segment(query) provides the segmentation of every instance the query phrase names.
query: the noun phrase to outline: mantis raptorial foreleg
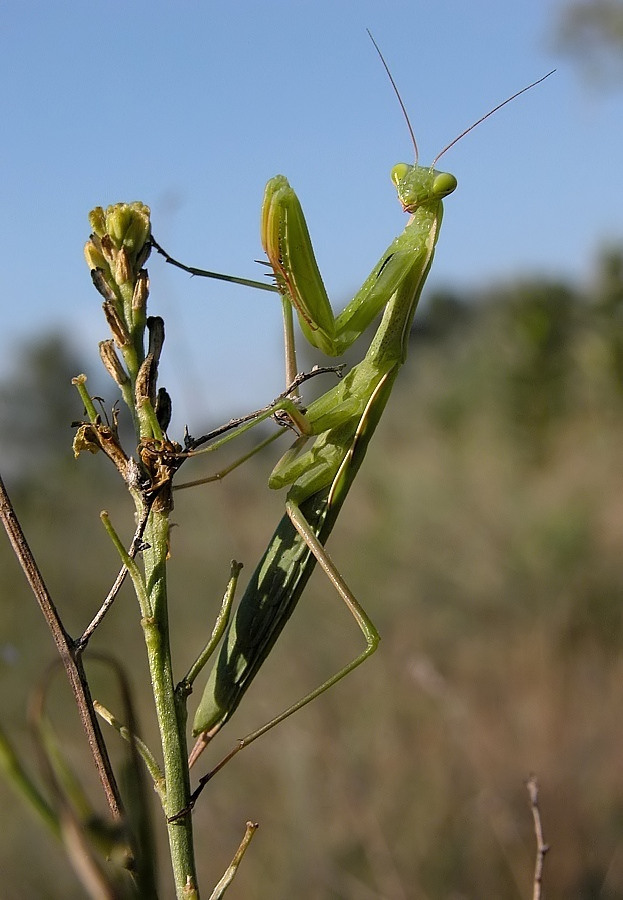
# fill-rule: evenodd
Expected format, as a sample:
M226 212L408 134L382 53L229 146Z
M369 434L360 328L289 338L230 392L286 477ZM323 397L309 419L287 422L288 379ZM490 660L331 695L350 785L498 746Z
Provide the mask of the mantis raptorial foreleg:
M271 488L289 487L285 514L249 583L228 630L195 717L193 731L204 744L228 721L274 644L303 591L316 562L320 564L357 621L366 639L366 648L346 666L291 707L242 740L202 784L233 755L344 677L372 653L380 640L376 629L343 581L324 547L391 393L395 379L407 355L410 329L421 291L431 266L443 216L442 200L458 186L453 175L417 165L417 148L415 165L397 164L391 173L401 204L411 217L403 233L392 242L346 309L334 318L321 278L300 204L283 175L273 179L267 184L262 215L262 238L282 299L296 309L300 326L311 345L336 356L352 344L383 309L381 322L364 358L333 388L311 404L304 415L303 437L316 436L312 446L306 450L300 438L274 469L269 482Z
M193 275L210 278L251 287L264 291L279 293L279 288L272 284L255 280L222 274L200 268L187 265L172 257L155 239L152 234L151 242L154 249L164 258L166 262ZM292 306L288 297L282 296L282 307L284 330L286 385L292 384L297 376L296 354L293 333L293 321Z

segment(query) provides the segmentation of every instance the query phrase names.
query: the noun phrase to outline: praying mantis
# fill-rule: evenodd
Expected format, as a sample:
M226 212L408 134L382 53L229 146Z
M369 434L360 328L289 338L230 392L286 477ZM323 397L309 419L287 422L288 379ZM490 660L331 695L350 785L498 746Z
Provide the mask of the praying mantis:
M382 321L364 358L341 381L295 418L301 435L272 471L268 485L275 489L289 486L285 514L253 575L227 633L195 717L193 731L215 733L229 720L297 603L316 562L320 564L363 631L366 647L354 660L271 723L271 727L319 695L363 662L377 647L380 636L323 548L365 455L368 443L379 421L407 352L410 326L422 288L431 265L442 219L442 199L454 191L457 183L454 176L421 167L400 164L391 173L403 207L413 215L409 225L389 246L356 296L336 320L319 278L305 223L296 195L281 175L271 180L266 189L263 212L263 241L280 289L296 307L303 330L311 344L331 355L339 355L356 340L384 306ZM305 451L305 444L309 436L316 436L313 445ZM294 258L292 248L304 251Z
M193 732L202 748L229 720L271 650L301 596L316 563L320 565L353 616L364 637L365 647L357 656L326 681L241 741L216 768L201 780L192 803L207 780L236 753L320 695L360 665L377 649L380 638L375 626L348 587L324 547L366 453L371 438L378 425L408 351L410 329L421 292L432 264L443 216L443 202L458 186L454 175L434 169L441 156L462 137L504 105L550 76L552 72L509 97L458 136L437 156L430 168L418 165L418 148L406 112L386 63L379 52L407 120L415 152L415 164L398 163L390 172L402 209L411 215L403 232L393 240L348 306L335 318L323 284L299 200L283 175L271 179L266 187L261 216L261 238L285 308L287 344L291 339L291 309L296 311L301 329L308 342L326 354L338 356L354 343L382 311L382 319L363 359L335 386L303 410L292 403L284 404L288 417L300 436L276 465L268 481L271 489L289 488L285 504L286 511L253 574L228 628L194 718ZM225 276L216 276L267 289L271 286Z

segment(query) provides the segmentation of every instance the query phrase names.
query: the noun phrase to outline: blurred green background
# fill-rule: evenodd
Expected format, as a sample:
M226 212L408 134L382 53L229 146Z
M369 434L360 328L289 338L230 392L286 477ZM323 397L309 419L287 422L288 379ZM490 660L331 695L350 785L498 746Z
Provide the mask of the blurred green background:
M214 881L236 846L247 817L262 823L232 890L232 897L397 898L528 897L535 843L524 780L533 771L539 776L546 837L553 847L546 861L547 897L623 897L623 782L622 581L623 477L619 447L623 431L623 251L612 247L596 260L591 284L584 287L538 279L495 285L479 296L433 293L418 318L408 364L330 543L331 552L384 637L377 655L338 687L236 758L206 790L196 811L200 868L207 884ZM67 422L81 414L67 379L81 367L57 337L52 336L23 352L23 366L1 389L2 455L17 447L24 452L13 464L12 488L19 514L70 632L85 624L112 580L118 564L96 516L104 505L127 537L132 530L130 507L102 459L69 459ZM276 449L214 485L177 495L171 559L172 634L179 678L211 626L232 556L253 566L280 515L282 501L264 486ZM316 573L302 603L238 713L210 750L213 761L233 742L343 664L359 645L359 635L322 575ZM5 541L1 542L1 721L33 764L24 715L30 687L54 656L49 636ZM58 850L0 782L2 898L82 896ZM94 648L111 648L131 673L144 735L157 746L136 603L126 591L94 639ZM75 768L94 782L68 692L59 677L52 704ZM119 701L103 670L93 667L95 695L119 712Z
M525 274L475 290L458 287L430 292L416 318L410 358L330 543L330 552L383 634L379 652L349 679L237 757L205 791L194 815L202 884L214 884L233 854L249 818L261 825L229 896L255 900L269 898L432 900L530 897L535 845L525 780L532 771L539 776L545 835L552 847L544 868L547 898L623 899L623 564L623 472L618 444L623 436L623 248L608 234L585 282ZM119 562L97 519L103 507L126 539L133 533L132 507L103 459L71 458L69 423L82 415L69 379L87 369L92 390L113 401L111 386L80 356L64 330L22 345L0 384L0 461L22 523L69 631L75 634L89 621L116 574ZM170 566L170 607L176 675L181 678L212 626L233 557L252 569L282 512L283 497L269 493L265 482L278 450L250 462L223 482L177 496ZM243 734L262 723L344 664L360 646L360 635L323 576L316 573L290 624L234 719L209 750L214 762ZM33 772L37 762L25 715L30 692L54 658L53 644L6 541L0 543L0 720ZM80 898L84 895L60 850L0 779L0 900ZM158 747L137 604L126 589L93 640L93 649L112 649L131 675L144 738ZM54 681L49 704L69 760L101 810L100 793L63 676ZM620 66L620 39L607 11L619 2L568 5L602 10L601 26L576 20L566 38L592 68L605 60ZM121 714L119 693L103 667L90 667L95 697ZM160 849L163 886L169 884L166 848ZM121 743L112 732L108 741L117 760ZM200 388L218 395L216 380Z

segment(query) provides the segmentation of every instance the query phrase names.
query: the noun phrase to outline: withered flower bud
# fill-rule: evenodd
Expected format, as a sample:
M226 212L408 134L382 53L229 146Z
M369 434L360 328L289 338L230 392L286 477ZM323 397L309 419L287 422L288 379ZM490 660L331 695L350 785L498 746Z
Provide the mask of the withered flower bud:
M158 422L163 432L166 432L171 420L172 412L172 401L166 389L161 387L158 391L155 406L155 411Z
M102 252L109 265L113 265L115 261L117 251L110 235L108 234L104 234L100 241Z
M105 316L116 343L119 348L126 346L131 342L131 337L128 331L125 323L119 314L114 303L107 300L102 304Z
M130 258L127 250L125 247L121 247L116 256L114 267L114 280L118 285L122 285L133 279L133 273Z
M145 264L151 253L152 245L150 240L145 242L142 248L137 255L135 262L136 268L142 268Z
M149 344L148 351L149 355L153 357L155 364L159 362L162 349L165 337L164 320L158 316L152 316L147 319L147 325L149 333Z
M73 445L74 458L78 458L81 452L87 451L93 454L97 453L101 449L97 439L95 430L93 426L89 424L82 424L74 436Z
M124 369L120 360L115 351L113 340L107 340L99 343L99 350L101 359L106 369L118 386L121 387L129 382L129 377Z
M136 312L144 312L149 294L149 281L147 272L144 268L138 272L132 300L132 309Z
M91 270L91 275L93 283L98 292L104 297L106 301L113 305L117 304L117 298L114 292L106 278L105 272L100 268L95 268Z
M135 398L137 407L142 405L147 399L155 406L157 371L157 364L151 354L148 354L139 369L135 384Z

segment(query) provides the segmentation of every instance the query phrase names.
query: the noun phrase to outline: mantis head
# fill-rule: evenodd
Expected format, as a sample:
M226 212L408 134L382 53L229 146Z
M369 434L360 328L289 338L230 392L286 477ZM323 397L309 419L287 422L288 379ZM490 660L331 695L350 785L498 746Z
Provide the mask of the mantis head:
M367 32L382 62L402 110L409 132L415 153L415 166L402 163L398 164L391 170L391 178L397 189L398 197L405 211L412 214L419 208L427 204L436 204L456 189L458 180L450 174L441 172L434 169L435 164L448 150L480 124L500 109L553 74L554 70L515 93L489 111L457 136L437 155L430 168L425 168L418 165L418 148L415 135L405 105L389 68L379 47L368 28Z
M427 204L436 204L455 190L457 186L457 180L453 175L430 168L402 163L393 166L391 173L391 179L396 187L399 199L405 212L412 213L420 207Z

